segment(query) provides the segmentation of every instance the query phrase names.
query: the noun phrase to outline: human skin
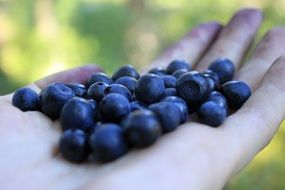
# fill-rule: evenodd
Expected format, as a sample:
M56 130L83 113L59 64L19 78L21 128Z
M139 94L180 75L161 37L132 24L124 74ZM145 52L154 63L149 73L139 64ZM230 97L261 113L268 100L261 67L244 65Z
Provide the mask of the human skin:
M0 161L0 189L24 189L31 190L46 189L61 190L80 189L89 190L93 189L104 190L138 190L209 189L213 190L222 188L228 180L241 170L269 143L279 127L285 115L285 56L285 27L276 27L267 32L260 41L248 60L241 66L243 59L256 35L263 18L262 13L255 9L243 9L236 13L226 26L213 22L201 24L195 28L150 64L144 71L149 68L159 66L166 66L172 59L186 59L191 63L194 69L201 71L207 68L211 61L221 56L231 59L237 68L235 79L244 81L251 87L253 94L239 110L228 117L223 125L218 128L214 128L192 121L182 125L175 131L161 137L155 144L148 148L131 152L116 161L106 164L87 163L78 165L67 162L60 155L57 149L59 139L61 132L57 121L52 121L40 112L23 112L11 105L12 94L0 97L0 151L2 155ZM54 74L27 86L38 92L52 82L84 82L92 73L101 70L93 64Z

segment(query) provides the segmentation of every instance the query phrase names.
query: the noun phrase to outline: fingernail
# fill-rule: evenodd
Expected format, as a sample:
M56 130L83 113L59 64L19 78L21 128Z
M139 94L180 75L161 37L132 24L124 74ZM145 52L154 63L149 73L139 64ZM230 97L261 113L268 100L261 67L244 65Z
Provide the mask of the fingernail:
M263 19L263 14L260 10L253 8L245 8L243 9L242 9L235 14L231 20L230 23L234 23L236 22L238 23L242 21L242 22L246 22L245 21L250 25L251 25L255 26L260 24L260 23Z

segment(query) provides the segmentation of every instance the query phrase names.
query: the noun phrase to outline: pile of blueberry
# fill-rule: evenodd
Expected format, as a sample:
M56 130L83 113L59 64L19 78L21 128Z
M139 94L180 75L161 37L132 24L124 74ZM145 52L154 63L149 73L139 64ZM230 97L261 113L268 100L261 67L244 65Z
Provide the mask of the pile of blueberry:
M190 65L184 61L175 60L170 63L166 69L160 68L155 68L142 76L130 65L124 66L118 69L111 78L104 73L94 73L84 84L72 83L68 84L54 83L42 90L39 95L30 88L22 88L15 92L12 101L13 105L24 111L40 111L53 120L59 119L63 133L60 140L59 147L62 156L69 161L78 163L90 159L99 162L108 162L116 159L127 153L130 148L142 148L151 145L163 134L173 131L180 125L188 121L190 114L197 113L200 122L216 128L221 125L231 110L235 110L241 107L251 94L250 86L240 81L232 81L235 69L233 64L229 59L219 58L213 62L205 72L190 71Z

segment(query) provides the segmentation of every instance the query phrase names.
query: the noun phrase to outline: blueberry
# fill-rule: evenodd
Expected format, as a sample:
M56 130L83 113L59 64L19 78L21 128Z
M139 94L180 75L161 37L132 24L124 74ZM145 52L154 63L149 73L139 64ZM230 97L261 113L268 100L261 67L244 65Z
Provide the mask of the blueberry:
M138 101L134 101L130 103L130 110L133 111L137 110L146 109L147 106L142 102Z
M23 111L38 111L40 108L40 102L39 95L33 90L29 88L21 88L14 93L12 100L12 104L16 107Z
M101 100L101 101L99 105L100 112L104 120L112 122L117 122L119 121L130 112L130 104L127 98L126 99L123 95L116 93L112 93L107 95Z
M186 62L182 60L173 60L167 67L166 69L167 73L171 75L172 74L176 71L180 69L185 69L189 71L190 69L190 65Z
M97 161L102 162L109 162L119 158L120 157L127 153L128 149L128 145L126 140L124 136L123 129L119 126L115 124L107 123L109 124L103 124L99 126L98 127L90 137L89 139L89 143L91 148L91 153L92 155Z
M88 99L88 101L91 105L94 111L95 110L97 109L97 105L98 105L96 101L92 99Z
M202 73L207 77L209 77L212 78L218 85L220 83L219 76L217 75L218 74L210 70L207 70Z
M67 130L68 129L80 129L86 131L90 130L95 124L95 118L94 120L95 112L94 105L93 105L88 101L82 98L76 97L71 99L66 103L62 109L60 116L60 123L63 131Z
M97 72L99 73L92 74L88 80L87 79L86 86L88 87L97 82L102 82L108 84L112 84L113 82L113 80L106 74L102 72Z
M176 88L166 88L163 95L163 98L169 96L177 96Z
M165 101L161 102L159 102L151 105L147 108L149 109L155 113L160 122L162 129L163 132L166 133L170 132L176 129L180 123L180 109L177 104L171 102Z
M130 102L132 99L132 95L130 91L125 86L118 84L113 84L109 85L109 86L105 88L104 93L105 97L107 94L116 93L120 94L122 95L128 99Z
M228 106L226 98L221 93L217 91L212 91L214 92L209 93L205 98L203 101L203 102L207 102L210 101L214 102L222 107L226 108L227 110L228 108Z
M166 97L162 99L161 100L161 101L165 101L177 103L183 104L186 108L187 107L187 103L181 98L177 96L169 96L167 97Z
M165 88L163 80L157 75L153 74L147 74L143 76L138 80L138 82L137 87L135 91L135 95L138 101L139 100L148 103L153 103L159 101L163 96Z
M155 74L161 76L167 75L167 71L165 69L158 67L159 68L154 68L148 71L148 73L153 74Z
M97 102L100 102L101 100L104 96L104 91L109 85L105 83L101 82L97 82L93 84L88 88L87 95L88 97L93 99Z
M114 83L122 85L129 89L130 92L133 93L137 85L137 80L135 78L127 76L123 77L121 77L117 79Z
M78 83L70 83L65 85L67 85L67 86L71 88L74 92L76 96L81 97L86 97L87 93L86 87L82 84Z
M188 119L188 108L187 104L182 98L175 96L170 96L166 97L162 99L161 98L161 102L166 101L166 102L170 102L174 103L179 107L180 111L180 124L185 123Z
M126 117L122 120L122 125L124 129L126 138L129 144L134 147L139 148L150 146L152 144L158 139L161 133L161 127L159 122L154 113L148 110L137 110L133 112L132 112Z
M87 135L82 131L78 129L70 129L65 131L64 131L60 139L59 148L59 150L62 156L67 160L71 162L80 163L84 161L88 158L89 152Z
M233 77L235 70L235 69L234 65L232 61L226 58L218 58L218 59L211 63L211 64L208 69L216 73L219 77L220 83L222 84L226 82L231 80Z
M125 65L127 66L124 66L120 68L113 74L112 78L114 81L121 77L127 76L137 79L141 76L139 74L134 67L130 65Z
M207 94L213 91L217 91L219 88L218 83L216 83L216 82L213 78L206 76L206 80L208 84L208 87Z
M177 79L182 75L185 73L190 72L186 69L178 69L180 70L176 70L173 74L172 72L172 76L176 78Z
M213 127L217 127L221 125L224 121L226 119L227 113L225 108L216 103L212 101L209 101L202 104L198 111L198 116L201 122L208 125Z
M208 88L208 84L206 78L203 74L196 72L191 72L193 71L189 72L188 72L179 77L178 81L177 79L177 84L176 86L177 92L182 98L188 102L192 102L194 103L200 101L206 94L207 96Z
M220 89L220 85L219 76L214 72L210 70L205 70L207 71L203 72L204 76L207 78L208 88L208 93L213 92L211 91L216 91Z
M177 79L173 76L169 75L166 75L161 77L164 82L165 88L175 88L176 86Z
M226 98L230 107L234 109L239 109L250 96L251 94L251 90L249 86L245 83L241 81L230 81L222 85L222 92L223 94Z
M53 119L57 119L58 118L63 107L66 102L72 98L76 96L73 90L64 84L62 83L53 83L47 87L42 91L40 96L41 110L43 113Z

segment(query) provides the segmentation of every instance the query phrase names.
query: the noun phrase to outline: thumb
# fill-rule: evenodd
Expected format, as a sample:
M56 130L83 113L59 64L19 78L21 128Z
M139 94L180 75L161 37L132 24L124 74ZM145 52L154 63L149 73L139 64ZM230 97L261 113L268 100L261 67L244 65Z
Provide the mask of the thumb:
M69 83L72 82L81 83L85 83L86 81L92 73L100 72L104 71L96 65L92 64L88 64L88 65L78 67L60 72L54 74L46 77L37 81L34 83L38 88L42 89L49 85L50 83L57 82Z

